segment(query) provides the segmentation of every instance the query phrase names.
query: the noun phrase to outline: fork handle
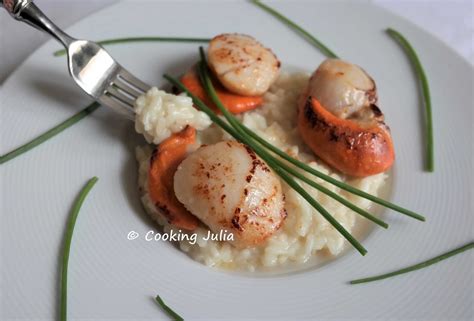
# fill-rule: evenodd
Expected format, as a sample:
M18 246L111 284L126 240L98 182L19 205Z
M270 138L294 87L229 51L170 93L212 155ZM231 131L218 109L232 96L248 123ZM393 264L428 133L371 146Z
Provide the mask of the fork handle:
M0 6L4 8L14 19L24 22L36 28L49 34L62 43L67 48L75 39L66 34L58 27L35 5L32 0L0 0Z

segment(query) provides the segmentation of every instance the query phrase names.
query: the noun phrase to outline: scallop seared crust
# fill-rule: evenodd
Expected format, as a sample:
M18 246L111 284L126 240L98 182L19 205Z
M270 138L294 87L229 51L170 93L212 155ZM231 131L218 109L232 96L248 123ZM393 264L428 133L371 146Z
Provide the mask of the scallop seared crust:
M202 147L186 158L179 166L174 177L174 190L177 198L191 213L197 217L215 233L226 230L234 234L234 240L233 244L239 247L247 247L256 245L262 242L278 230L287 215L284 206L284 198L280 181L266 163L258 157L252 149L245 145L234 141L225 141Z

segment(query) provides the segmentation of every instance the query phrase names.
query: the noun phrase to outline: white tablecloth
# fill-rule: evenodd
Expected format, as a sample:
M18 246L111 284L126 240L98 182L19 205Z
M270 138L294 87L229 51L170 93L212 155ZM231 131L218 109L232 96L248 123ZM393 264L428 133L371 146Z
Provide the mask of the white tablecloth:
M443 40L473 64L474 60L473 42L474 38L473 15L473 2L469 0L422 1L418 0L405 1L399 0L366 0L381 6L415 23ZM22 23L17 22L10 18L5 11L1 9L0 16L0 85L16 67L38 47L50 37L41 33ZM58 25L65 28L91 13L116 2L116 0L37 0L36 4Z

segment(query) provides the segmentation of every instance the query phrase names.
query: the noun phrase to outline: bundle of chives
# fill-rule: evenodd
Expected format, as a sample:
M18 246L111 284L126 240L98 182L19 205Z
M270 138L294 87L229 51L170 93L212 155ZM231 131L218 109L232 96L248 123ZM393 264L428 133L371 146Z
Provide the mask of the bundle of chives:
M223 106L216 93L210 79L208 67L205 58L203 49L200 48L201 61L197 68L204 88L206 92L222 113L226 121L217 116L213 111L194 95L178 80L168 75L164 75L165 78L178 88L188 94L201 111L205 112L211 119L214 122L237 140L249 146L291 187L296 191L329 222L363 255L368 251L328 212L313 198L308 193L295 179L296 178L306 183L333 198L362 216L383 227L389 227L386 223L334 193L316 182L311 180L294 168L272 154L273 153L288 161L306 172L316 176L350 192L400 212L418 220L424 221L424 217L416 213L357 189L347 184L330 177L303 163L291 157L266 141L257 134L242 124Z

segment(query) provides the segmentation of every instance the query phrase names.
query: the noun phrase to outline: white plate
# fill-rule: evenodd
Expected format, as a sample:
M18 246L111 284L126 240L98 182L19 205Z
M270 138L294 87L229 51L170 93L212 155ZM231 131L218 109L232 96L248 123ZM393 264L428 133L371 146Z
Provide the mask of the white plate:
M151 299L157 293L186 318L209 320L260 318L293 320L298 318L409 319L451 319L472 317L472 253L462 255L422 271L371 284L351 286L346 281L404 267L465 243L472 238L472 204L469 200L472 187L472 67L441 42L405 21L373 6L351 3L276 3L272 5L308 29L341 56L364 67L377 81L381 106L391 127L397 155L393 201L425 214L428 222L422 223L389 211L386 216L391 226L387 231L376 229L364 243L369 252L365 258L354 251L321 268L277 277L258 278L216 271L194 262L167 242L127 241L127 233L132 230L141 234L155 227L143 212L138 198L134 149L143 140L134 132L132 124L104 108L45 144L1 166L2 318L53 319L57 307L58 255L65 224L72 202L87 179L97 174L100 179L87 200L79 217L73 242L69 274L69 314L72 319L106 319L119 318L133 320L166 317ZM68 30L74 36L93 39L143 35L211 36L224 32L239 32L251 34L275 51L283 63L311 71L323 60L323 55L265 12L246 2L143 2L139 4L121 3L96 13ZM31 139L82 108L89 101L68 77L64 59L51 56L59 46L51 41L37 51L10 77L1 90L1 154ZM162 73L182 73L197 57L197 44L156 43L138 44L109 46L110 52L127 68L151 84L163 84ZM419 97L412 69L400 47L382 31L389 26L399 29L415 46L428 73L432 93L436 150L436 171L432 175L422 171L422 137Z

